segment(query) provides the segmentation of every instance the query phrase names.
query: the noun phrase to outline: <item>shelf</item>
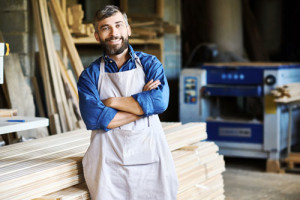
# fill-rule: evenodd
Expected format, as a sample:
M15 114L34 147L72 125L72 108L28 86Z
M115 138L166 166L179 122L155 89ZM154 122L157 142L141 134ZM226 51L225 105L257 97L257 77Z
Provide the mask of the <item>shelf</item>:
M133 47L135 51L141 51L154 55L163 63L164 63L163 58L163 48L164 42L163 38L155 39L143 39L129 38L129 42ZM79 49L80 47L80 45L99 45L99 42L93 37L95 36L91 36L89 37L83 37L73 38L74 43Z
M1 117L0 120L0 134L5 134L13 132L22 131L36 128L49 126L49 122L48 118L34 117L27 117L21 116L18 116L14 117ZM24 122L8 122L8 120L24 120Z
M133 45L145 45L150 44L157 45L161 45L163 41L162 39L143 39L129 38L129 43ZM99 43L94 37L94 36L90 37L83 37L73 38L75 45L89 45L93 44L98 45Z

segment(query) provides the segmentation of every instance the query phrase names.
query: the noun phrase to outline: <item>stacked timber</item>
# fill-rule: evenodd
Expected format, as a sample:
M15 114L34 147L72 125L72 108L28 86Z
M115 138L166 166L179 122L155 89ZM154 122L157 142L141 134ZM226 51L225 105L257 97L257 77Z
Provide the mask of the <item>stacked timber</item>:
M172 153L179 182L179 187L177 199L179 200L220 199L225 199L224 192L224 187L222 174L225 170L225 165L223 157L217 153L219 148L212 142L201 141L207 139L206 128L205 123L190 123L180 126L176 123L163 123L164 128L169 146Z
M50 9L60 35L62 41L65 45L71 65L72 69L68 69L66 65L61 61L61 57L57 54L54 42L50 20L50 16L48 11L47 0L32 0L33 14L39 50L39 64L38 64L43 83L43 90L45 94L46 106L47 114L50 121L50 129L51 135L74 130L80 128L84 128L81 117L79 113L77 88L76 84L76 80L84 69L72 39L71 34L66 24L64 15L60 7L58 0L53 0L49 2ZM36 87L36 91L39 91L38 87ZM33 81L34 84L37 81ZM74 73L76 77L73 76Z
M90 131L82 130L78 130L70 132L25 142L2 147L0 150L0 199L10 199L19 200L31 199L64 189L78 184L84 182L81 162L82 158L88 147L90 140Z
M68 7L67 10L67 23L72 36L79 37L83 37L83 36L87 37L93 35L94 31L94 29L93 24L89 23L87 24L83 24L84 11L82 9L82 5L80 4L75 4L73 5Z
M132 31L132 35L131 38L144 39L154 39L162 36L165 34L171 34L180 35L180 26L177 24L172 24L168 22L163 21L160 19L155 18L151 19L146 19L135 17L131 17L133 18L129 18L129 23L131 27Z
M84 130L77 130L66 133L8 146L0 148L0 199L17 199L53 200L61 199L66 200L85 199L89 199L88 191L84 181L81 160L89 145L90 139L90 131ZM217 153L218 149L216 145L212 142L203 142L207 136L205 130L206 128L204 123L190 123L183 125L180 123L161 123L166 134L167 141L172 152L179 181L179 186L178 199L224 199L223 178L221 174L224 170L224 158Z
M300 83L298 82L294 83L286 84L285 85L276 87L276 89L271 91L271 93L276 97L275 102L286 103L297 101L300 101Z

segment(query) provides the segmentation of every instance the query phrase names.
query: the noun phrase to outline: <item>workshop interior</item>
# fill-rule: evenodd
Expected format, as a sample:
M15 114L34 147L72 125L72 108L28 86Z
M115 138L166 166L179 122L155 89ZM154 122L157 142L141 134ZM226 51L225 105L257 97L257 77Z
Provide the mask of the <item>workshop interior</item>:
M177 200L220 199L299 199L300 183L300 69L300 1L294 0L145 0L138 1L126 0L85 1L81 0L16 0L14 1L0 1L0 183L0 199L24 200L91 199L84 177L82 160L89 147L92 131L87 129L80 112L77 83L81 74L94 61L104 54L103 50L95 38L93 19L96 11L107 5L115 5L121 8L127 15L132 34L129 38L129 43L134 50L153 55L162 63L164 73L168 82L170 95L167 109L158 115L174 162L179 183Z

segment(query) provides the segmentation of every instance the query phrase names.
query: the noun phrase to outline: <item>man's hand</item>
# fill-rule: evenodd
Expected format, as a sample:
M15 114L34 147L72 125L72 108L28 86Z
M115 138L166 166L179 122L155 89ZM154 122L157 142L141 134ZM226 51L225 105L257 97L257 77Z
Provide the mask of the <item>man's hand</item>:
M113 100L113 97L103 100L102 101L103 104L108 107L112 107L111 104Z
M144 86L143 91L148 91L154 89L155 89L161 84L159 80L153 81L153 79L151 80Z

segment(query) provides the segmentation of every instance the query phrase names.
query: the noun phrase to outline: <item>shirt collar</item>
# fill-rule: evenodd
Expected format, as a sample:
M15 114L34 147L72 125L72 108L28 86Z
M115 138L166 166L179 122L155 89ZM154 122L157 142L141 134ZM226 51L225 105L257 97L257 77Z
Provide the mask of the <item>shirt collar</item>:
M129 44L128 46L129 54L132 60L135 60L135 53L131 45ZM106 55L104 51L103 53L103 57L105 61L110 61L111 59L110 60L109 56Z

